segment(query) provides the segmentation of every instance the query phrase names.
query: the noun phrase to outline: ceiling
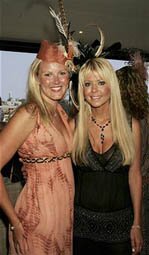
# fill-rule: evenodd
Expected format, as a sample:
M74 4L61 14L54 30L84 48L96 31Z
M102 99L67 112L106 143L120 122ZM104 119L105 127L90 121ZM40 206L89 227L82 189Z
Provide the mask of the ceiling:
M85 26L88 24L95 23L99 25L104 32L105 38L105 47L109 47L116 42L120 42L123 48L128 48L132 47L141 49L149 54L149 0L71 0L64 0L65 10L67 16L67 20L71 22L71 30L75 31L73 36L75 40L80 40L86 43L90 43L99 38L96 27L90 26ZM58 41L58 36L53 19L48 12L48 6L51 5L58 14L58 0L0 0L0 16L1 20L0 31L0 40L10 40L28 42L39 42L43 39L47 39L50 41ZM79 30L83 30L83 34L79 34Z

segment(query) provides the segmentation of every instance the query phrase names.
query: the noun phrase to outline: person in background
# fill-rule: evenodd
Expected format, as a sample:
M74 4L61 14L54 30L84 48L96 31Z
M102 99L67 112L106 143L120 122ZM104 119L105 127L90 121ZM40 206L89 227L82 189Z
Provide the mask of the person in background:
M52 255L61 254L70 255L72 252L73 211L74 189L74 182L70 154L72 147L72 132L69 125L67 115L59 103L65 94L69 84L71 68L67 63L68 58L64 47L55 43L50 44L46 41L42 41L37 57L32 64L29 72L27 102L26 104L18 109L6 126L0 133L0 156L1 154L0 168L4 167L17 150L27 174L27 180L17 200L14 211L6 191L3 181L2 176L0 176L0 186L1 190L0 205L8 217L11 223L9 240L10 244L10 249L9 254L30 255L30 254L43 255L47 254Z
M127 118L121 99L120 91L118 81L115 72L107 59L96 56L87 60L81 68L79 72L78 96L79 106L79 112L76 121L74 137L72 157L74 162L75 188L74 236L74 255L88 254L109 255L124 255L139 254L142 247L141 220L142 182L140 168L140 159L141 155L140 142L140 126L138 121L134 118Z
M0 96L0 122L2 122L4 118L4 113L2 107L2 98Z
M119 81L119 83L122 99L123 104L127 112L127 114L139 120L141 127L141 139L142 143L141 152L141 170L143 178L143 212L142 216L143 247L140 255L149 255L149 219L148 215L149 209L149 199L148 201L149 195L149 97L147 85L146 83L147 79L147 74L145 66L142 58L139 51L136 51L133 58L133 62L128 66L126 66L116 71L117 76Z

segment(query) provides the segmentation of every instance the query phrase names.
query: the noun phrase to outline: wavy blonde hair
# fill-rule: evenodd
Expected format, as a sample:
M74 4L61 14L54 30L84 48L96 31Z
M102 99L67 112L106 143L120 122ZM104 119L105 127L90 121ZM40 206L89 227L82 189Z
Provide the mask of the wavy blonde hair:
M109 61L103 58L94 58L88 60L81 68L79 72L78 96L79 106L79 112L78 114L76 128L74 136L73 148L72 157L74 162L79 164L83 162L83 163L87 164L86 153L87 146L89 141L89 135L88 124L89 118L91 114L91 106L86 102L84 98L83 87L86 76L91 72L97 72L105 82L110 85L111 91L110 104L111 126L112 124L113 142L118 144L123 156L123 165L129 164L133 161L134 155L134 143L130 125L129 124L127 118L121 99L120 91L118 81L114 70L112 66Z

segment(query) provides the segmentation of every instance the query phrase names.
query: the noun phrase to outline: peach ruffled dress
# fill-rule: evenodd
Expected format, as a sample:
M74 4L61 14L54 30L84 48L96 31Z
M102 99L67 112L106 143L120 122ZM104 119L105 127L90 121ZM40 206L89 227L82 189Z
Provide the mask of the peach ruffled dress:
M72 254L72 243L73 221L74 182L71 161L70 157L65 158L60 160L56 160L49 163L24 163L24 168L26 169L28 176L27 181L22 191L17 200L15 208L18 216L24 227L29 246L29 251L25 255L59 255L61 254L68 255ZM19 150L19 153L22 158L37 158L61 156L71 151L72 139L72 134L69 127L67 116L62 107L58 105L59 114L67 130L67 134L65 138L54 126L47 128L41 123L39 117L38 119L36 128L32 132ZM17 255L14 248L11 233L10 234L10 255Z

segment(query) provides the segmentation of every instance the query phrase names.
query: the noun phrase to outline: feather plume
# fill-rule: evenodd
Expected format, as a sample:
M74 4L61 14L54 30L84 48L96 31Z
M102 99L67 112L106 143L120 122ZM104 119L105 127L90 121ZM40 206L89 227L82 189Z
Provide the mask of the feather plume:
M55 20L55 22L59 32L67 39L67 36L65 30L63 26L60 18L51 7L49 7L49 11L51 15Z
M64 6L64 1L62 0L58 0L59 9L60 13L60 18L66 33L67 33L67 30L68 24L65 11Z

